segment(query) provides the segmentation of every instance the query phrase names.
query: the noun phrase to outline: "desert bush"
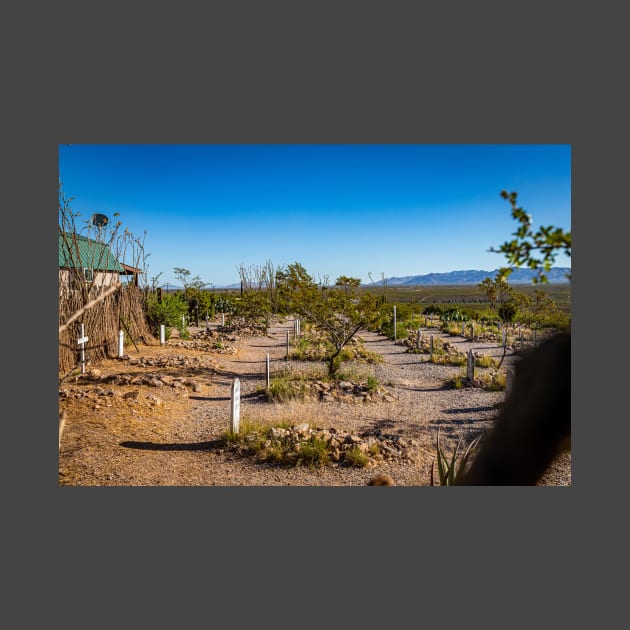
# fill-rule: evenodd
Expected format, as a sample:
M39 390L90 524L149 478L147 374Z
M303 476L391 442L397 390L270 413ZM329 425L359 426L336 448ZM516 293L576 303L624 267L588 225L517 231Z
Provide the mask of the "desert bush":
M272 402L282 403L292 400L299 400L304 401L307 387L304 375L294 373L289 370L283 370L275 373L270 379L270 384L267 393L268 400Z

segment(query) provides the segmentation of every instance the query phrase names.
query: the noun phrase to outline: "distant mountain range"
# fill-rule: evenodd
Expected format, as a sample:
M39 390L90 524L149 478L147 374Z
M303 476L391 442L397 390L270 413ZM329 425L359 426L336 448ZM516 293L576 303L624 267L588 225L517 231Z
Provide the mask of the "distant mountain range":
M463 270L440 273L432 273L421 275L398 277L391 277L364 286L381 286L384 282L389 286L432 285L461 285L482 283L485 278L495 279L498 270L491 271L479 270ZM530 284L537 272L526 268L514 268L508 281L512 284ZM565 276L572 270L568 267L553 267L546 274L549 283L568 283L569 279Z
M432 273L421 275L398 277L392 277L372 283L361 284L365 287L380 286L385 282L389 286L432 285L457 285L478 284L488 277L494 279L499 270L495 269L491 271L479 270L462 270L439 273ZM535 274L535 270L519 268L513 270L509 278L510 284L530 284ZM568 267L555 267L546 273L549 283L569 283L569 279L565 276L572 270ZM238 282L228 285L213 287L219 289L238 289L242 285ZM168 284L169 291L183 291L182 287ZM210 289L210 285L205 288Z

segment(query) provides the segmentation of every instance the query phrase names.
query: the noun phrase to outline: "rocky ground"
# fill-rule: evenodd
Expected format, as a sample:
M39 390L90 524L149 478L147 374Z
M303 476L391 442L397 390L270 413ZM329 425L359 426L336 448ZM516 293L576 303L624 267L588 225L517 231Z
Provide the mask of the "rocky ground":
M164 344L129 346L124 357L88 366L86 374L69 377L60 384L60 412L65 412L65 425L59 448L59 485L82 486L364 486L380 476L396 486L430 486L437 433L448 452L459 439L466 443L482 430L490 428L504 398L504 392L475 387L449 388L444 384L455 376L465 374L467 368L429 363L427 354L409 352L409 347L365 330L360 334L364 348L383 357L382 363L355 362L343 366L344 380L333 389L321 378L304 402L269 403L265 394L267 354L269 358L271 376L283 370L324 374L322 363L286 360L287 331L293 336L293 321L275 323L265 335L255 331L231 331L214 322L208 327L190 328L191 340L172 337ZM227 447L224 438L230 426L231 388L237 377L241 386L240 423L244 424L300 425L304 434L313 431L339 445L339 459L325 466L281 466L260 461L242 449ZM474 341L445 335L427 328L422 335L444 338L456 352L500 357L502 350L494 341ZM538 485L571 486L571 452L558 456ZM347 445L363 445L366 450L377 441L380 455L364 467L349 465L342 454ZM369 375L376 379L379 389L368 391L361 385ZM487 370L476 368L479 375Z

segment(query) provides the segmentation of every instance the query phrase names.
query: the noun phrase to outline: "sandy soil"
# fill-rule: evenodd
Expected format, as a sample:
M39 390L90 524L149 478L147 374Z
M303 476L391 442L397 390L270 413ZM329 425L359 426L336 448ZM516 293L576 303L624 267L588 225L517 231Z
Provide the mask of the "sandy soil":
M366 348L383 356L383 363L351 365L348 369L358 375L373 374L388 394L376 402L318 401L277 404L268 402L264 390L266 382L266 358L269 354L271 374L285 368L322 371L322 364L286 360L286 332L293 333L293 321L273 324L267 335L219 334L219 323L211 323L214 340L200 339L206 328L189 328L193 338L187 342L174 335L166 344L128 346L125 357L88 366L87 373L65 380L60 386L60 412L65 411L66 422L59 448L59 484L74 486L363 486L380 474L388 475L396 486L430 486L438 427L445 447L450 450L460 437L466 442L483 429L490 428L505 394L477 388L445 389L445 380L466 371L459 367L430 364L426 355L408 353L406 348L372 332L360 334ZM284 467L261 462L225 447L223 438L230 425L231 388L235 378L239 379L241 391L241 423L307 422L312 426L356 433L378 432L404 440L409 446L405 459L374 462L364 468L334 465L311 469L305 466ZM571 486L571 452L560 455L540 481L538 485ZM457 337L447 339L459 349L500 356L501 350L496 344L473 342Z

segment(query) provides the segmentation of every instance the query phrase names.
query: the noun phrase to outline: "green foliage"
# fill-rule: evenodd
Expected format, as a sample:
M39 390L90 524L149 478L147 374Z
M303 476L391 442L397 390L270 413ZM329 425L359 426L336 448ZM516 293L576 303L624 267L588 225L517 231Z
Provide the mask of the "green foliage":
M350 292L351 290L359 287L361 282L360 278L354 278L343 275L338 277L336 281L335 286L343 288L346 292Z
M475 366L482 368L497 368L499 362L495 358L490 355L484 355L475 358L474 362Z
M236 311L236 307L235 300L228 297L221 296L215 299L214 306L216 312L223 313L233 313Z
M369 456L361 450L358 446L354 446L346 452L344 460L345 464L352 467L364 467L368 465L369 461Z
M306 465L310 467L319 466L323 466L327 464L329 460L329 446L327 442L314 436L310 436L309 439L300 444L296 465Z
M381 316L380 301L373 293L363 292L357 295L339 286L329 287L322 284L317 285L300 264L296 263L288 267L288 271L282 282L282 290L292 310L317 328L327 340L331 349L325 359L328 364L329 375L333 378L342 360L341 351L354 337L360 329L372 326ZM285 293L291 289L290 293Z
M235 303L234 313L243 318L246 322L254 324L263 323L267 329L269 326L272 314L272 305L270 295L266 292L254 289L249 289L244 291L242 295Z
M270 379L270 383L267 392L268 401L282 403L292 400L298 400L303 401L305 397L307 386L304 375L295 374L288 370L283 370L274 374Z
M535 283L548 281L545 272L550 270L558 252L564 252L567 256L571 257L571 232L566 232L562 229L551 226L541 226L535 233L532 229L532 216L521 207L517 206L517 193L503 190L499 195L510 203L512 216L519 224L517 230L513 233L514 239L505 242L497 249L492 248L488 251L499 253L503 253L510 264L517 267L524 265L538 272L532 281ZM512 271L508 268L503 268L500 273L503 277L507 277Z
M174 327L182 330L182 316L186 315L188 311L188 304L178 293L174 294L164 293L160 300L156 294L148 294L146 304L147 312L147 321L153 333L157 335L162 324L165 326L165 334L170 334L170 328Z

